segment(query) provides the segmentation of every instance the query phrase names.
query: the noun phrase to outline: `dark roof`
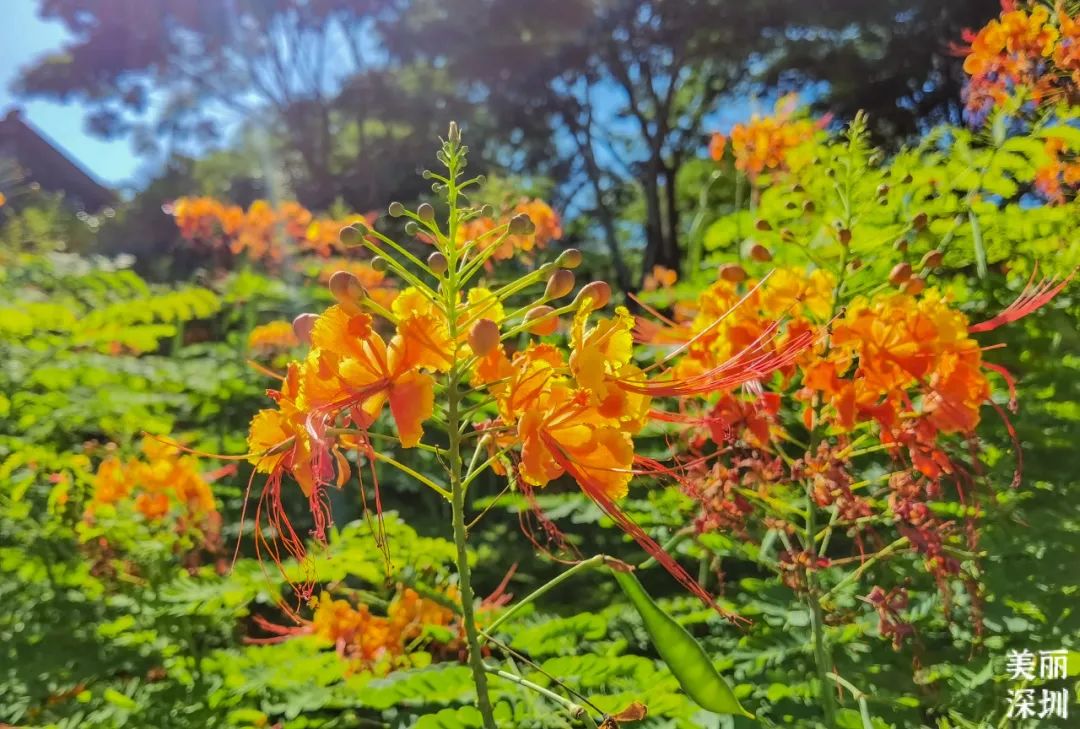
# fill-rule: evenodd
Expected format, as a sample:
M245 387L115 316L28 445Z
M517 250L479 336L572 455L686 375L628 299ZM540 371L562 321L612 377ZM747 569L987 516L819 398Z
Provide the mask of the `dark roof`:
M16 109L9 112L0 122L0 157L13 161L18 167L24 182L36 183L47 192L63 193L66 201L88 212L96 212L107 206L115 204L117 199L114 192L100 183L63 153L58 147L24 120L20 111Z

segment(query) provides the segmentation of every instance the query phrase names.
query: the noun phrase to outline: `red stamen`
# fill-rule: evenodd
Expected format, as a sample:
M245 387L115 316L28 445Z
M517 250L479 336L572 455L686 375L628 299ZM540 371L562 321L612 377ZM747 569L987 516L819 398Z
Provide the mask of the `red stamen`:
M1071 280L1078 269L1074 269L1059 283L1048 277L1043 279L1037 284L1033 285L1037 270L1037 265L1024 289L1014 302L996 316L988 320L969 327L969 332L974 334L991 331L1004 324L1014 322L1034 312L1052 300Z

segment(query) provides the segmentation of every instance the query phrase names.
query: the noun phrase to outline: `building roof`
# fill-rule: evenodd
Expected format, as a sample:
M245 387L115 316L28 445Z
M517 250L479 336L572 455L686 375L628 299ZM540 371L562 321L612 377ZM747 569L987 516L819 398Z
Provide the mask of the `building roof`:
M0 157L16 163L24 182L35 183L48 192L63 193L66 201L76 207L89 212L96 212L117 202L117 196L113 191L96 180L55 145L25 120L20 110L12 109L0 122Z

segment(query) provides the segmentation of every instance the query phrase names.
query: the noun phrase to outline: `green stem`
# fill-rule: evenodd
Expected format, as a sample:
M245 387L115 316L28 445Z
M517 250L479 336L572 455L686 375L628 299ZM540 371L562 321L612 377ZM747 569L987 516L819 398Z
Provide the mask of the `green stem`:
M600 554L576 564L535 590L535 591L514 605L501 615L486 628L485 633L494 633L497 628L508 620L526 605L531 603L555 587L579 572L605 564L608 556Z
M879 561L907 545L908 541L907 537L902 537L885 547L861 564L858 568L847 575L838 583L821 597L819 603L828 604L837 593L849 584L858 580L862 574L872 567Z
M818 594L818 584L814 573L817 551L815 542L812 538L808 540L808 549L812 563L807 572L807 599L810 612L814 659L827 726L836 727L836 716L837 708L835 698L827 684L826 677L832 670L825 641L824 615ZM816 535L816 506L808 492L807 535Z
M497 729L489 694L486 675L475 616L475 598L471 582L471 571L468 559L465 513L465 485L463 481L463 460L461 452L461 386L463 376L458 364L455 351L454 364L449 373L446 391L448 446L453 529L462 605L462 621L469 651L469 662L477 694L477 706L482 718L484 729ZM456 239L459 220L457 179L460 159L455 140L448 140L447 165L448 169L447 200L449 209L447 254L449 261L445 292L448 325L451 342L458 342L458 295L460 263L456 249Z
M864 729L874 729L867 702L867 695L845 679L834 672L831 672L825 675L838 684L848 689L859 704L861 721Z
M485 666L486 671L503 679L529 689L559 704L570 714L571 718L583 721L589 727L596 729L597 725L588 712L586 708L543 687L514 674L489 666Z
M435 491L441 496L450 501L453 495L444 488L440 486L430 479L411 468L403 464L391 457L376 451L372 451L370 455L377 460L385 463L394 467L419 481L421 483Z

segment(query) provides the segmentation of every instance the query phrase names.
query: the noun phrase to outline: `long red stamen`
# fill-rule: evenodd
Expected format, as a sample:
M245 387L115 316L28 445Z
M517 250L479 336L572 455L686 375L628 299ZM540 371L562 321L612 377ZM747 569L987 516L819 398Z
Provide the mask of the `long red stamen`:
M1034 312L1049 302L1068 285L1078 269L1074 269L1059 283L1048 277L1041 280L1038 284L1033 284L1037 273L1037 266L1024 289L1014 302L999 314L991 319L969 327L969 333L979 333L991 331L1002 325L1016 321Z
M723 617L731 622L749 624L748 620L719 606L711 595L673 558L627 515L623 512L607 494L603 485L599 483L585 470L577 466L562 450L558 443L546 433L540 434L555 460L566 472L574 478L585 493L600 509L629 535L653 558L660 564L684 587Z

